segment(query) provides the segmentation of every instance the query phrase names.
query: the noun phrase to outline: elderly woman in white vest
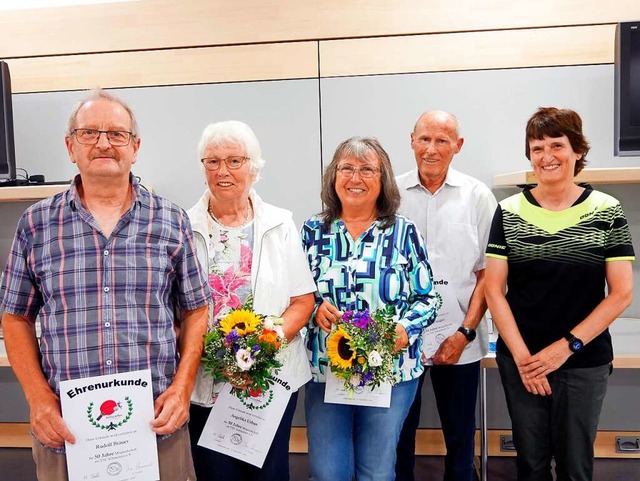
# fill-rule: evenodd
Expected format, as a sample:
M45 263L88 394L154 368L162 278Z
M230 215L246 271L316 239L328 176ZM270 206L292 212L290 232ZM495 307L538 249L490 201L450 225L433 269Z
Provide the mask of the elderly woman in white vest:
M310 379L309 365L299 331L308 321L314 306L313 293L316 288L302 250L300 238L290 212L264 202L252 188L264 164L259 143L250 127L239 121L226 121L209 125L203 132L198 148L198 153L208 187L199 201L188 211L198 248L198 255L207 272L214 299L210 327L232 309L240 307L249 295L253 296L253 310L259 314L281 316L284 320L283 330L289 342L283 368L292 382L292 395L262 468L196 445L221 387L199 370L191 401L190 428L192 451L198 481L289 481L288 454L290 431L297 400L297 390Z

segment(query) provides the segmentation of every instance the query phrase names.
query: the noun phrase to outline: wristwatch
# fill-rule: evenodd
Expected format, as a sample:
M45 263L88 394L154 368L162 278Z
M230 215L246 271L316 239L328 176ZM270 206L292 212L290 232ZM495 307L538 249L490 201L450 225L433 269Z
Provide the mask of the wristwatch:
M476 331L473 329L468 328L463 326L462 326L457 329L457 331L462 333L464 335L468 342L471 342L475 340L476 336Z
M583 348L584 344L583 341L576 337L570 331L568 334L564 335L564 338L568 341L569 347L570 350L575 353L579 351Z

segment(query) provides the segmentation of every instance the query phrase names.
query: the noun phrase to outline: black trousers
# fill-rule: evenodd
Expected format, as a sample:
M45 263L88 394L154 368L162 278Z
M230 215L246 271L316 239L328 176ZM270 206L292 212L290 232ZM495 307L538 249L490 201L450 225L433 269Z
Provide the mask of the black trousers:
M498 354L497 360L512 424L513 438L517 453L518 481L552 481L551 459L555 457L557 481L591 481L593 474L594 443L597 433L599 418L611 368L609 364L591 368L562 369L547 375L552 392L550 396L540 396L529 393L523 385L516 365L512 358Z
M427 370L431 379L446 447L444 481L471 481L476 479L474 467L474 457L476 422L475 418L480 369L480 360L472 363L459 365L439 365L429 367L420 378L420 385L413 404L405 421L397 448L396 481L414 481L416 431L419 425L422 400L421 399L421 390Z

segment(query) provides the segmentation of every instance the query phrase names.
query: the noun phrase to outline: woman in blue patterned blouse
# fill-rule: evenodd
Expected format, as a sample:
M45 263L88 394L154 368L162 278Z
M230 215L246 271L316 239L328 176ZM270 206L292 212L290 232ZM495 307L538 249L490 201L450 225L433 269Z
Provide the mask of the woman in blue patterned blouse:
M321 196L326 209L320 214L306 221L302 229L302 239L317 287L315 312L310 322L306 342L313 378L306 388L305 406L309 448L310 479L321 481L351 481L354 475L360 481L393 481L395 474L396 446L402 425L417 390L417 379L424 369L420 361L422 349L420 337L423 328L432 323L436 315L435 298L432 294L432 278L424 240L413 223L396 214L400 199L389 157L376 139L355 137L340 143L324 176ZM324 403L325 382L328 365L326 342L332 325L348 310L375 309L393 305L396 322L396 349L403 351L393 370L398 383L392 388L390 408Z

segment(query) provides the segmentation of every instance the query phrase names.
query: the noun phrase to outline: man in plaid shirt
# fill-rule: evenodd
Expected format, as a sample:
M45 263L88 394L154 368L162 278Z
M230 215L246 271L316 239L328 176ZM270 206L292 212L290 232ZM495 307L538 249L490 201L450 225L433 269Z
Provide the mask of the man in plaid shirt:
M67 480L64 442L76 442L60 414L59 381L151 368L156 414L151 426L157 432L161 479L185 481L194 479L187 424L189 403L206 329L210 294L206 279L196 257L190 224L184 210L142 188L130 173L140 145L136 121L130 107L102 90L93 91L71 114L65 140L71 161L77 165L79 172L69 190L32 205L20 219L5 270L4 282L0 294L4 311L2 321L8 358L29 402L34 456L40 481ZM39 314L42 330L39 344L35 334L35 320Z

